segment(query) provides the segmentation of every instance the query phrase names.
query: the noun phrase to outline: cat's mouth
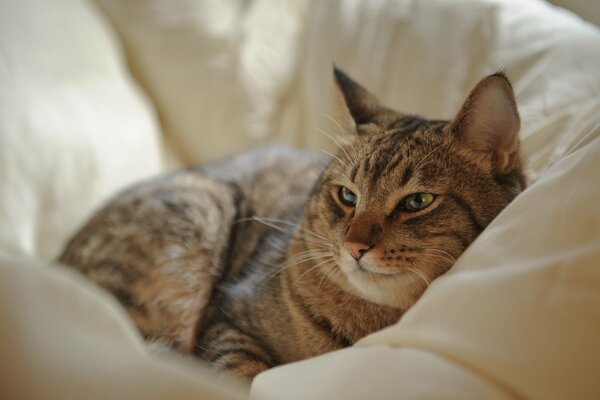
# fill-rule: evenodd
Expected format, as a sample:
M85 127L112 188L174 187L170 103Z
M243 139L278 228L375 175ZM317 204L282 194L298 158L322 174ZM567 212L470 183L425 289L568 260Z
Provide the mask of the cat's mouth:
M355 263L356 271L366 274L379 277L389 277L397 275L403 272L402 270L394 271L382 271L360 260Z
M420 288L420 285L410 285L413 281L410 276L410 271L409 267L405 265L395 264L393 266L377 263L377 259L368 254L358 260L356 260L348 254L342 256L339 265L343 272L349 285L349 292L354 294L364 299L375 303L393 307L409 307L411 297L406 295L406 289Z

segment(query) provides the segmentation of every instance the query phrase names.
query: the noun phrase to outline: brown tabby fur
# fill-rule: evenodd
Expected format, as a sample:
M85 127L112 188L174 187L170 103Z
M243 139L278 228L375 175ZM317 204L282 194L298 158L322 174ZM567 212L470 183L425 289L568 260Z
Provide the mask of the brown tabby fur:
M519 154L519 119L510 84L502 73L487 77L476 86L453 121L436 121L400 114L380 105L374 97L339 70L334 73L356 134L338 140L339 150L331 160L303 151L271 147L244 154L223 162L180 171L131 188L111 201L69 242L60 261L76 268L120 300L146 338L167 341L182 351L194 354L219 368L249 379L267 368L349 346L366 335L396 322L424 291L431 280L445 272L472 241L525 186ZM407 195L420 192L436 194L431 206L412 213L399 206ZM338 196L342 185L357 195L356 207L344 205ZM348 250L353 243L365 247L358 262Z

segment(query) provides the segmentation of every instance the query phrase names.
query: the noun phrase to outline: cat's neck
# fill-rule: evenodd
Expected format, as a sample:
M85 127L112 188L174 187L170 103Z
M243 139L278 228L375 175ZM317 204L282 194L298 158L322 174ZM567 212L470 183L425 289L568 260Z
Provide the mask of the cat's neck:
M327 268L323 268L323 261L318 259L298 263L292 268L285 269L280 279L287 306L296 311L291 313L308 326L312 325L315 330L329 331L341 347L351 345L366 335L396 322L401 316L405 310L373 303L349 291L336 282L335 275L340 277L342 273L337 265L333 264ZM295 256L311 250L310 242L303 239L301 235L296 235L292 240L288 248L288 259Z

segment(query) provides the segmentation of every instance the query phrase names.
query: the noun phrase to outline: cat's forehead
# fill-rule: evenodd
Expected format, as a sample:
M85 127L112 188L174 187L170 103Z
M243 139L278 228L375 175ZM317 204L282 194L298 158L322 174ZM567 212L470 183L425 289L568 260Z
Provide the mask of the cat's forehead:
M430 120L415 116L399 116L382 123L357 126L358 134L349 140L343 142L326 173L326 180L331 181L351 183L356 188L363 183L367 182L371 186L379 187L377 192L385 191L381 184L387 182L393 182L395 188L399 183L403 187L414 174L415 168L424 158L431 159L431 151L446 143L450 138L446 131L449 121Z
M430 147L446 140L445 128L448 124L448 121L429 120L418 117L411 116L409 117L402 117L386 126L380 127L369 135L366 135L359 139L359 145L362 149L365 155L372 155L375 160L380 159L384 164L389 157L395 154L402 153L407 157L418 157L419 153L426 151Z
M379 187L378 191L385 189L380 185L387 181L394 182L394 186L406 184L414 174L417 165L427 156L431 161L432 150L447 142L448 138L445 132L447 121L434 121L416 117L404 117L383 127L371 127L372 131L367 135L358 136L351 148L356 157L352 157L351 162L346 164L343 174L352 182L358 185L367 182L371 186Z

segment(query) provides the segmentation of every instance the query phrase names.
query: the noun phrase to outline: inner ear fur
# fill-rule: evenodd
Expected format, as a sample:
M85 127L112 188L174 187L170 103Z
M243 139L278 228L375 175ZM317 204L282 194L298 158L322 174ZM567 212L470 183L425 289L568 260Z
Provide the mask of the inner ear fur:
M499 72L482 79L470 93L464 102L459 112L450 124L450 128L462 143L473 151L487 156L493 164L495 172L499 174L505 174L513 171L516 166L519 156L519 142L520 120L512 86L504 73Z

